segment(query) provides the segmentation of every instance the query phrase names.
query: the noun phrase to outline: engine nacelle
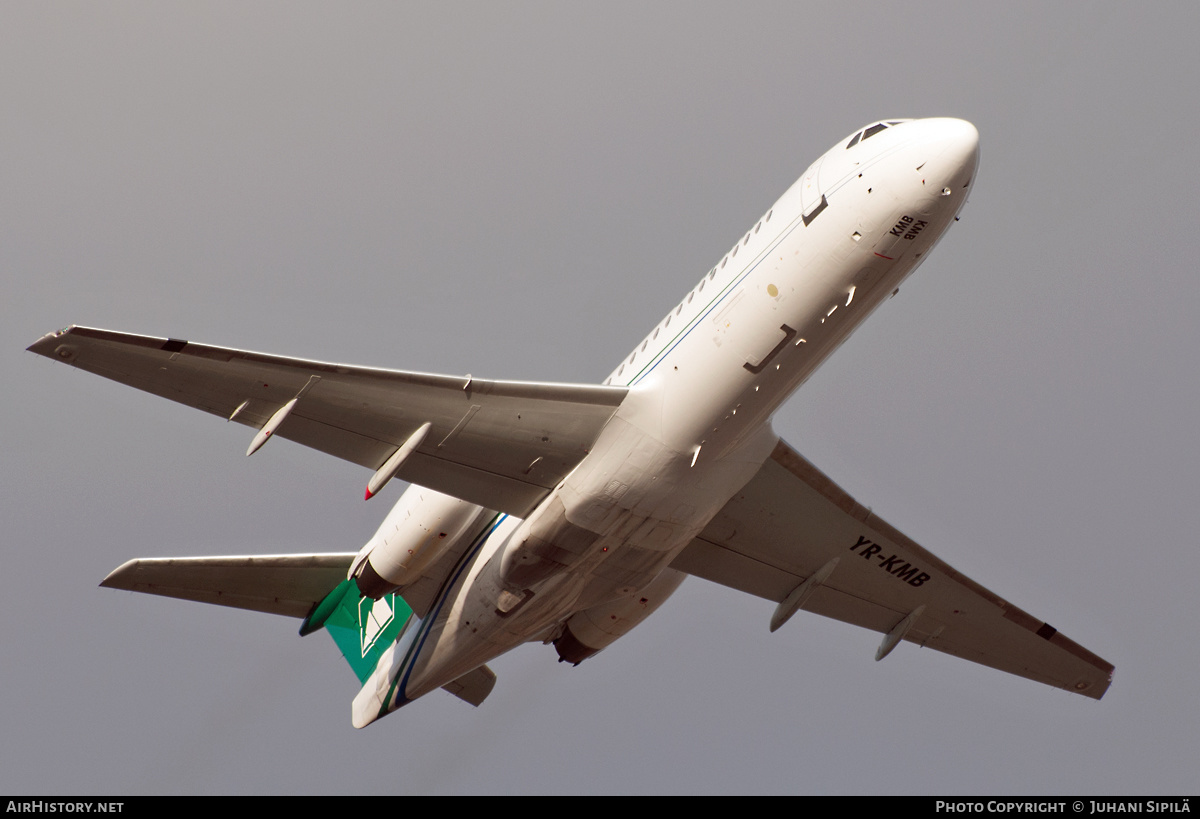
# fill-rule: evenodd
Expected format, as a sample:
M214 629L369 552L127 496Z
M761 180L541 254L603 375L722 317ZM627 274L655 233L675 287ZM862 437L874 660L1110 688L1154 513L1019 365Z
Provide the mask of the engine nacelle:
M573 614L565 623L562 635L553 642L560 660L576 665L606 647L631 630L656 610L681 584L687 574L668 568L662 571L649 585L631 596L608 602Z
M374 535L356 557L350 574L357 579L360 591L366 596L377 599L411 582L443 554L448 547L464 536L485 510L474 504L413 484L403 494Z

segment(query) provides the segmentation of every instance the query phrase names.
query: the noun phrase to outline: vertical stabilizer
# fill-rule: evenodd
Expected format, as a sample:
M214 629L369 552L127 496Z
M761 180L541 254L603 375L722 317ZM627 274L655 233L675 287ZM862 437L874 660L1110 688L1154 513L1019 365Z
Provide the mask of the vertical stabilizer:
M375 670L381 656L393 644L412 616L412 610L400 596L393 593L376 600L361 596L355 580L349 579L341 583L325 598L305 624L305 628L311 630L324 626L361 682L365 683Z

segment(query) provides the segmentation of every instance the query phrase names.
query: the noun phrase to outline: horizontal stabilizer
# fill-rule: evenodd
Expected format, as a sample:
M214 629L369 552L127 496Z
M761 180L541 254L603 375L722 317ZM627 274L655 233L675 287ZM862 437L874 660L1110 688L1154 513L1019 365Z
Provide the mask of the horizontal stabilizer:
M490 693L496 683L496 675L487 665L483 665L463 675L450 683L442 686L443 690L476 707L480 705Z
M128 561L107 576L101 586L302 618L336 586L345 578L355 553L169 558L147 558Z

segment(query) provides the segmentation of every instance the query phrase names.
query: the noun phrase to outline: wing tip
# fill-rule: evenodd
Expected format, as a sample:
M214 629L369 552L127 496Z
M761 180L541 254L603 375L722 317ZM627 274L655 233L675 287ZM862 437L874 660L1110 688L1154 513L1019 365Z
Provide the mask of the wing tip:
M1068 688L1070 691L1095 700L1100 701L1110 688L1113 678L1114 671L1111 665L1106 669L1100 668L1102 672L1106 671L1106 675L1102 683L1098 684L1093 680L1081 680L1076 682L1073 687Z
M27 351L53 358L57 343L62 337L71 334L77 326L73 324L58 330L50 332L40 337L33 343L26 348Z
M100 582L99 587L134 591L133 575L140 559L130 559L113 570Z

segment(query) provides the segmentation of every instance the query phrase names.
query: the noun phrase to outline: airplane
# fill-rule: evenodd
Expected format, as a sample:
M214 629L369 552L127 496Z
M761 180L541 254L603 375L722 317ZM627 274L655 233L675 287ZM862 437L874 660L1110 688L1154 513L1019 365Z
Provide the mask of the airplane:
M773 432L773 414L926 257L958 217L977 175L979 136L971 122L948 118L878 120L840 141L810 166L599 385L502 381L325 363L76 326L43 336L30 351L254 428L247 456L279 436L368 468L367 500L394 478L410 483L372 538L358 552L136 559L115 569L100 585L299 618L301 635L325 628L363 684L352 704L352 725L360 728L438 688L478 707L497 682L487 662L526 642L552 645L561 661L576 665L608 647L656 611L690 574L775 602L768 628L774 632L802 609L882 633L876 661L906 641L1099 700L1111 684L1114 666L959 572L874 514Z

